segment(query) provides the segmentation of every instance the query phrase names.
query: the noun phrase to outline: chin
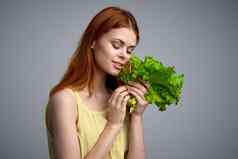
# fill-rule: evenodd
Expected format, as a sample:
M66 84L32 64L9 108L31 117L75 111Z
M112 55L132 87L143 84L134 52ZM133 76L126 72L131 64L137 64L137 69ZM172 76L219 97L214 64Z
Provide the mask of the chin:
M120 72L120 70L119 69L111 68L107 73L113 76L118 76Z
M118 76L120 71L111 71L107 73L111 75L114 76Z

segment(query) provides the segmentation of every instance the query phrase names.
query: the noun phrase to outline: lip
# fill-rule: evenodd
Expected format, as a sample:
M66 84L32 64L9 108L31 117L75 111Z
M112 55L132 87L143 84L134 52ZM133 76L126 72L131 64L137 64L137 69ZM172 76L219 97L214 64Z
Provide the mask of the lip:
M113 67L119 70L123 69L122 68L122 65L116 62L113 62Z

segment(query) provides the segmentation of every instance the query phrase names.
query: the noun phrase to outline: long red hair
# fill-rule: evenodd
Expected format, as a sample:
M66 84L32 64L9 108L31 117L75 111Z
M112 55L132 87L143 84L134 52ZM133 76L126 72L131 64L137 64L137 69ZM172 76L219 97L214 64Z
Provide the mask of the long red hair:
M95 65L94 56L92 52L91 47L93 41L99 38L105 33L109 31L114 28L119 28L124 27L132 29L135 33L137 38L137 45L139 41L139 31L135 17L127 10L114 6L110 6L105 8L95 15L90 22L87 27L80 39L79 44L69 61L68 67L65 73L59 83L53 87L49 93L50 97L56 92L67 87L76 90L82 90L85 86L89 86L89 95L91 96L93 93L93 84ZM107 74L106 83L106 87L113 88L117 87L116 78L112 76Z

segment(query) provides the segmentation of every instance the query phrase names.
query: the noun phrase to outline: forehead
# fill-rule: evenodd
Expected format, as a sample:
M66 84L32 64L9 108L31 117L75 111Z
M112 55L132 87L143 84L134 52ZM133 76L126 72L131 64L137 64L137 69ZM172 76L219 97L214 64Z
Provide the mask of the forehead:
M112 40L115 39L119 39L123 41L128 45L136 45L136 35L133 30L126 28L115 28L117 29L112 29L104 35L105 37L106 38L111 40L112 38Z

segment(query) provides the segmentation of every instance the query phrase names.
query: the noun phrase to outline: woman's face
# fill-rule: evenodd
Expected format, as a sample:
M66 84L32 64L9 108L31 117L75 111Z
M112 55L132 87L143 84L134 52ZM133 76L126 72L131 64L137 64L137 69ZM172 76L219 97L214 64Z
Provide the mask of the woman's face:
M115 28L117 29L112 29L108 32L104 34L96 41L94 41L92 46L94 50L96 65L99 69L106 73L114 76L118 75L118 74L123 66L124 65L128 62L131 56L133 50L136 46L136 35L133 30L126 28Z

